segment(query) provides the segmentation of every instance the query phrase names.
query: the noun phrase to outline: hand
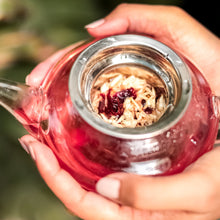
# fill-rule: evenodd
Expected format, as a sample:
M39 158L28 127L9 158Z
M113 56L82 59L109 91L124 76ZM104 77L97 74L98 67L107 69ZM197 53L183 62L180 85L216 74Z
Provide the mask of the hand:
M203 26L189 15L181 9L173 6L155 6L149 5L127 4L121 4L116 9L103 19L86 26L87 29L90 34L95 37L100 37L110 35L127 33L138 33L152 36L156 39L181 52L192 61L193 61L206 77L214 91L220 96L219 80L215 80L219 77L220 59L220 40Z
M220 153L220 149L218 148L206 154L182 173L176 175L165 177L142 177L134 175L122 173L113 174L100 180L97 185L97 190L107 198L101 196L92 192L88 192L82 189L78 183L64 170L60 166L55 156L50 148L39 142L28 134L20 139L24 148L32 156L43 179L54 193L60 199L70 212L86 220L142 220L144 219L155 220L216 220L220 215L220 194L219 190L220 176L215 174L219 171L220 163L219 159ZM122 203L120 205L112 201Z
M51 149L47 146L37 141L36 139L29 135L26 135L19 139L21 144L24 149L32 158L35 162L38 169L42 177L47 184L54 193L63 203L67 207L69 211L82 218L88 220L92 219L96 220L103 219L107 220L116 219L120 220L120 218L128 220L133 218L130 217L132 208L121 207L117 204L108 200L97 194L92 192L89 192L81 188L81 186L74 180L70 174L61 168L56 158ZM26 79L26 84L33 86L40 86L43 80L47 74L50 67L56 63L67 51L71 49L74 45L58 52L37 66ZM139 212L142 213L142 211L137 211L137 216Z
M219 191L220 177L218 174L220 150L216 149L206 154L180 174L166 177L143 177L122 173L113 174L100 180L97 184L97 191L106 197L83 190L75 180L64 170L60 166L51 150L43 144L36 141L33 137L26 135L20 139L23 146L35 161L40 173L45 181L51 189L69 210L84 219L107 220L115 219L119 220L124 219L128 220L133 219L137 220L142 219L179 220L183 219L198 220L213 220L220 216L219 206L220 204L220 189ZM92 36L99 36L129 32L142 33L152 35L159 40L174 48L178 49L195 62L206 74L212 87L219 92L216 80L219 62L219 39L212 34L192 18L180 9L164 6L132 5L121 5L103 20L99 22L100 26L94 24L86 27ZM33 85L39 85L47 72L47 68L63 55L63 50L37 67L27 79L27 83Z

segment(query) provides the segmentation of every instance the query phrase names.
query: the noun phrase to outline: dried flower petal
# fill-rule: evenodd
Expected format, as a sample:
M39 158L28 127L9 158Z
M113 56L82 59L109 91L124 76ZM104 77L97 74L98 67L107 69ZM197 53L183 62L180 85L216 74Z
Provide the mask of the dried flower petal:
M120 67L101 75L94 84L91 93L91 100L94 111L105 121L117 127L129 127L131 128L144 126L148 126L157 121L163 114L166 110L167 104L167 99L166 101L167 94L162 82L157 77L147 70L135 67Z

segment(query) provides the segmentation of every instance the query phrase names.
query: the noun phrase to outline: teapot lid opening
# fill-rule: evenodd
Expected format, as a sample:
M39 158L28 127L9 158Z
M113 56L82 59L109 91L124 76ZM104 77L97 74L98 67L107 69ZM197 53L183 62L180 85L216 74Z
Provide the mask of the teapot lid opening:
M69 88L71 99L75 108L83 119L94 128L105 134L125 139L141 139L155 136L162 133L170 128L179 121L186 110L191 99L192 91L192 84L189 70L185 63L175 52L165 45L151 38L143 36L130 34L112 36L99 40L85 49L78 57L74 63L71 70L69 80Z

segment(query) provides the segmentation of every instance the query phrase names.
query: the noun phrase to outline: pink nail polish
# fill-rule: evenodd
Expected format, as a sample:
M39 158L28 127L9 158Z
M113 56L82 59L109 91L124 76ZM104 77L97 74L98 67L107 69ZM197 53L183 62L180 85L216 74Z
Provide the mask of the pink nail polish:
M100 19L98 20L93 22L85 26L86 30L88 28L96 28L102 25L105 21L104 19Z
M20 139L17 140L20 142L20 143L23 149L31 156L34 161L35 159L35 155L33 149L30 145L30 143L26 143L26 142Z

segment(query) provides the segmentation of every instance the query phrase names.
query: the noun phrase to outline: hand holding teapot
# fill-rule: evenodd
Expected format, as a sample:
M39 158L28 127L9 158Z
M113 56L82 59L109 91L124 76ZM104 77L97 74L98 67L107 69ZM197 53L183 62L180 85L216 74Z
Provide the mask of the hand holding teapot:
M49 173L50 167L52 168L53 166L60 169L54 158L52 157L51 152L49 149L45 149L42 145L38 151L39 154L40 150L42 154L45 153L44 155L51 156L51 166L49 166L44 159L46 158L41 157L41 161L36 160L38 165L42 165L42 163L41 162L45 163L45 165L47 164L47 170L42 168L42 166L39 167L42 174L47 180L49 184L50 185L61 199L63 198L63 200L65 196L63 193L63 195L60 194L58 189L60 189L60 193L62 188L63 190L62 186L60 186L61 188L53 188L56 184L53 185L49 180L50 179L52 180L53 175L48 175L50 174L46 172L48 171ZM71 185L71 184L75 186L76 190L77 188L78 190L76 195L82 195L83 193L84 192L80 189L78 187L75 182L76 181L71 180L69 176L64 172L61 173L63 174L62 176L67 182L67 183ZM109 207L109 210L116 210L116 207L112 204L108 203L107 205L107 201L95 196L94 194L89 194L93 197L93 201L100 201L100 203L102 199L103 204L107 206L105 207ZM211 93L208 92L212 91L207 87L205 86L206 89L202 89L205 94L210 94L206 96L208 98L205 100L214 100L210 97L212 97ZM32 140L34 139L29 139L29 140L33 141L32 145L35 150L36 153L37 151L34 146L36 145L36 142ZM88 212L86 215L80 214L82 216L89 216L89 214L91 219L91 212ZM202 80L202 81L204 84L202 85L207 85L203 78ZM80 210L76 208L76 213L80 213ZM204 112L206 112L206 116L207 115L209 114L207 112L211 113L210 112L209 110ZM215 111L212 111L213 114L214 112L214 115L212 114L214 117L215 118ZM69 202L66 202L66 204L71 204L70 200ZM213 105L211 103L211 109L213 109ZM194 142L195 144L194 139L190 142ZM106 210L104 211L100 213L105 213ZM217 128L217 121L215 125ZM47 173L48 177L46 177L45 173L46 175ZM28 138L27 136L26 140L28 140ZM57 174L61 174L60 172ZM116 178L120 179L119 177ZM218 115L217 113L216 117ZM213 125L212 122L211 125ZM35 155L36 156L40 154ZM38 157L34 158L37 159L37 158ZM167 166L169 167L168 169L171 167ZM157 178L156 178L157 180L159 179ZM101 192L101 190L98 191ZM200 88L199 90L201 91ZM210 144L206 145L207 146ZM148 179L147 177L146 180ZM57 183L59 182L54 182ZM94 199L96 198L97 200ZM188 86L187 88L189 88ZM215 119L213 120L215 121ZM163 178L162 176L161 178ZM122 179L121 181L123 181ZM64 193L64 191L62 192ZM70 207L69 205L68 207ZM113 211L112 213L114 213ZM106 216L105 214L104 216ZM113 20L114 22L114 19ZM215 134L216 136L216 133ZM168 164L169 166L169 163ZM175 177L174 178L175 180Z

